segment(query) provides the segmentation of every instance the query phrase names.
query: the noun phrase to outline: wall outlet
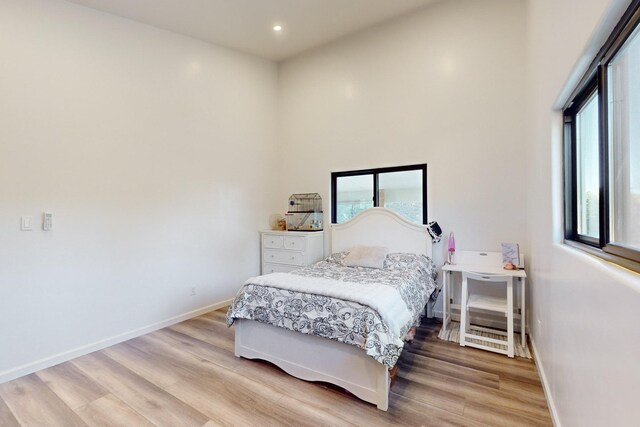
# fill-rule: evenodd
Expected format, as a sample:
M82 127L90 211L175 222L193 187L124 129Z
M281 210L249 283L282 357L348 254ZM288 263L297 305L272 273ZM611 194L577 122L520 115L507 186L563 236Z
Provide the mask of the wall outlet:
M196 287L194 286L195 287L191 287L190 295L193 296L197 295L196 294Z

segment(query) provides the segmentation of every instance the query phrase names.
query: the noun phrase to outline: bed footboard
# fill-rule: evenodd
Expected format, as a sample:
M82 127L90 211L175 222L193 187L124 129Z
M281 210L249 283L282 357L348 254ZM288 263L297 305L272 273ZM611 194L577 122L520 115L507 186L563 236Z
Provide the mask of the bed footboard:
M386 367L365 354L363 350L357 347L332 340L301 333L246 319L235 319L235 355L239 357L266 360L276 365L294 377L309 381L323 381L342 387L364 401L376 404L379 409L386 411L388 407L388 397L390 385L390 373Z

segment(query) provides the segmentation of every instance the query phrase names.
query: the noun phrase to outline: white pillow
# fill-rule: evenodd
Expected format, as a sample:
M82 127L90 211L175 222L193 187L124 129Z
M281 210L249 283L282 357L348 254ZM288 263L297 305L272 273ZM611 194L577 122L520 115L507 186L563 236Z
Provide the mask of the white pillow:
M344 259L344 265L351 267L362 267L382 269L384 266L384 262L389 251L388 247L378 246L357 246L352 248L348 255Z

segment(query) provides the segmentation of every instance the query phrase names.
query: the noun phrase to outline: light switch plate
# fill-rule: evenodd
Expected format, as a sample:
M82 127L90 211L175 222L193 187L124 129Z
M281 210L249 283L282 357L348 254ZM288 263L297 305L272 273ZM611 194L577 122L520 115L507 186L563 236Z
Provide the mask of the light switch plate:
M53 226L52 219L52 213L50 212L43 212L43 221L42 225L44 231L48 231L52 230Z
M32 226L33 218L32 216L22 216L21 219L21 230L24 231L30 231L32 230Z

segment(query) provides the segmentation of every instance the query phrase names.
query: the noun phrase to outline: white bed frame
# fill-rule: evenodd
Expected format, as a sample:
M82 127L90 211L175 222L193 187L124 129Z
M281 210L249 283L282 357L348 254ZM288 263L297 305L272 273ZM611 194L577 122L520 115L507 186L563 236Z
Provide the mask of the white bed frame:
M390 383L389 369L369 356L360 348L328 339L301 333L246 319L235 319L235 355L239 357L263 359L273 363L291 375L309 381L322 381L338 385L363 400L376 404L379 409L386 411L388 407L388 398ZM384 208L370 208L362 212L347 222L331 226L332 253L347 250L357 245L374 246L387 246L390 252L402 252L432 255L431 239L425 226L409 222L394 212Z

